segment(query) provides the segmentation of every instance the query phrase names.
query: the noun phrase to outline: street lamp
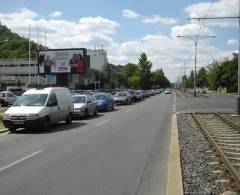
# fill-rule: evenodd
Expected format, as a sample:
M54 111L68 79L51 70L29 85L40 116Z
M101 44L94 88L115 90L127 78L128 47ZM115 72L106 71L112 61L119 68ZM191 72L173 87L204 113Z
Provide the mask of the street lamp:
M195 60L194 73L194 97L196 97L196 74L197 58L197 45L199 40L206 38L214 38L217 36L202 36L198 35L190 36L180 36L180 35L176 37L181 38L187 38L194 41L195 49L195 58L194 62Z

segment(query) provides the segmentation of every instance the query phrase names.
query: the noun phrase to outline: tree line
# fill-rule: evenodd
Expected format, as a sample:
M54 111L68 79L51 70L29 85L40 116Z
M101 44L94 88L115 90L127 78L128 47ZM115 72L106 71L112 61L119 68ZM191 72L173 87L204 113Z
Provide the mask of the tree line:
M165 75L162 69L157 69L154 71L152 71L152 62L149 61L147 56L144 52L140 56L137 64L132 63L128 63L125 65L116 65L108 63L104 64L100 71L94 69L93 80L98 81L100 78L101 88L129 88L142 89L163 88L170 87L171 83Z
M12 33L8 28L0 23L0 59L13 59L24 58L28 58L29 54L29 40L25 38L20 36L16 33ZM30 51L31 58L36 58L37 56L37 48L39 47L39 49L44 49L44 47L45 46L41 45L38 46L35 42L32 41L30 42L31 46L31 53Z
M215 60L204 68L199 69L196 74L196 87L199 88L207 88L211 90L220 90L220 91L225 88L227 93L230 93L237 92L238 70L238 54L234 53L232 59L226 58L223 60ZM184 75L182 79L183 84L185 80L185 86L188 88L193 88L194 84L194 71L191 71L189 76Z

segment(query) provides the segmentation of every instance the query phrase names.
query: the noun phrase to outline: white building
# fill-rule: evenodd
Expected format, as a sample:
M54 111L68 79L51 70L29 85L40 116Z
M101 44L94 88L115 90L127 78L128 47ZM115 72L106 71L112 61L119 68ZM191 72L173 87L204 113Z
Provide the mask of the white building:
M104 64L108 63L107 54L106 50L101 49L91 50L93 49L88 49L87 51L87 55L90 56L90 65L91 69L101 70L103 64Z

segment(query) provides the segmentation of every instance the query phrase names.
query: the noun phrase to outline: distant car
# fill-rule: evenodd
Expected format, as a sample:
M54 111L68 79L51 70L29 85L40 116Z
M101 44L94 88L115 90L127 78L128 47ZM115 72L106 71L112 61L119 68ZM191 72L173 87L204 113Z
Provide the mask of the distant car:
M164 94L171 94L171 89L167 89L169 88L165 89Z
M139 101L140 101L144 99L144 95L142 91L137 91L135 92L136 96L136 100Z
M156 95L156 91L152 89L150 90L148 90L148 91L150 95L151 96L155 96Z
M114 97L115 106L116 105L127 104L131 104L131 96L127 91L125 92L117 92Z
M0 104L3 106L7 106L11 105L17 100L17 96L13 93L9 91L4 91L0 92Z
M88 118L89 115L93 115L96 116L98 112L97 108L96 101L91 95L87 94L83 94L79 95L74 95L72 96L74 105L74 110L73 115L76 119L76 117L81 117Z
M97 105L98 112L99 111L103 111L114 110L114 100L111 94L109 93L97 93L92 96L96 99Z
M130 94L131 100L131 102L136 102L137 100L137 96L134 90L130 89L129 89L126 91Z
M156 89L156 94L158 94L162 93L162 90L160 89Z

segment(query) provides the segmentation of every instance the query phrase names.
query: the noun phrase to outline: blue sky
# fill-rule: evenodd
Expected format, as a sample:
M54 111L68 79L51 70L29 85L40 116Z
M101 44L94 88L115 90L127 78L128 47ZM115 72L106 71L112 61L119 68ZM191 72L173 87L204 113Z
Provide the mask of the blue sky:
M237 20L233 20L209 23L208 20L204 22L200 32L198 24L193 24L186 18L194 16L196 17L209 16L238 16L238 0L217 0L212 2L212 0L180 0L170 0L166 1L152 0L123 0L119 1L107 0L103 0L99 1L95 0L82 1L70 0L66 1L48 0L35 1L31 0L21 1L14 0L0 1L0 20L2 24L6 25L13 31L27 37L28 35L28 25L31 24L31 38L37 42L36 31L37 26L40 31L40 42L43 43L44 31L47 31L47 45L52 48L86 47L91 48L102 45L108 50L109 63L120 64L124 64L128 62L136 62L141 52L146 52L153 64L153 69L162 68L171 81L175 81L181 77L183 60L191 67L194 49L192 40L186 39L179 40L175 37L178 35L184 35L193 36L197 33L205 35L216 35L215 39L202 40L199 44L198 59L199 57L198 65L203 66L215 59L221 59L225 57L230 57L232 52L238 49L238 35Z

